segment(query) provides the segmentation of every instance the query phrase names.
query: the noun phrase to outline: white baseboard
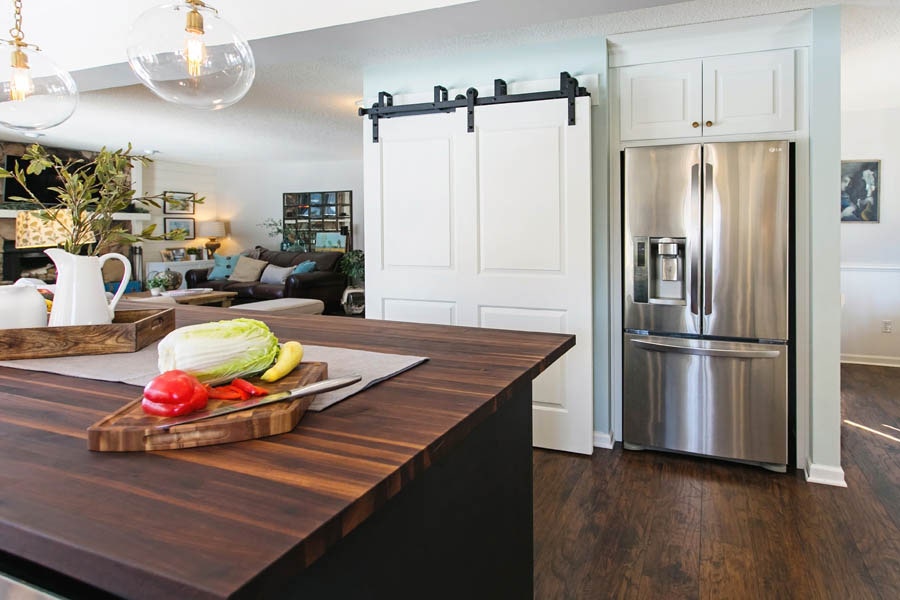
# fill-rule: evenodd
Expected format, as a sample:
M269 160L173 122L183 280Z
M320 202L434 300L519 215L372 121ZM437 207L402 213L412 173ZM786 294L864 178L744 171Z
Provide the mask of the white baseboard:
M608 449L612 449L615 442L612 432L604 433L605 432L593 431L593 443L594 447Z
M841 354L841 362L844 363L859 364L877 366L900 367L900 357L865 355L859 355Z
M829 485L840 487L847 487L842 467L819 465L807 461L805 472L805 477L807 482Z

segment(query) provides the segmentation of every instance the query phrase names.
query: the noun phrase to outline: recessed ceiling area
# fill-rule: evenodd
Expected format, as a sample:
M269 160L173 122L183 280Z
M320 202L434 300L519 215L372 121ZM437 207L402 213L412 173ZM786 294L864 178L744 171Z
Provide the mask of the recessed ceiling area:
M335 0L312 10L307 2L211 0L211 4L251 41L257 64L256 80L248 95L234 106L211 113L165 103L139 84L124 61L128 26L139 14L162 0L47 2L25 0L23 11L26 39L40 44L50 57L72 70L81 92L79 106L71 120L44 132L39 142L52 146L89 149L134 145L135 151L156 150L158 160L217 166L244 163L249 155L274 160L313 162L361 159L361 123L355 103L362 99L363 75L368 66L409 64L413 59L452 60L461 53L498 52L525 45L833 4L827 0L699 0L687 3L674 0L569 0L560 4L539 0L392 0L375 3ZM871 74L872 49L894 49L878 61L892 60L900 45L900 8L894 0L845 1L844 38L844 105L861 106L888 95L877 92L880 86L900 88L900 80ZM14 131L0 131L3 140L30 141ZM0 28L11 26L12 8L0 15ZM848 80L857 92L847 94ZM899 88L888 97L900 97Z

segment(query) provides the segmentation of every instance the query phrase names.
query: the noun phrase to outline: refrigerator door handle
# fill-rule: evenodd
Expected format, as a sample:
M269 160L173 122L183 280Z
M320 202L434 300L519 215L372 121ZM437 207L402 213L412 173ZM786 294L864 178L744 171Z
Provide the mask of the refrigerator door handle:
M713 244L708 231L708 228L713 226L713 212L714 208L712 198L714 188L713 185L713 165L709 163L705 163L703 208L704 214L704 238L703 242L704 260L704 315L712 315L712 308L713 250Z
M690 268L690 310L693 315L697 315L697 329L699 332L699 309L700 287L700 258L701 254L699 229L695 225L695 230L691 232L693 239L691 245ZM700 164L693 164L691 170L691 200L694 206L699 210L700 204ZM694 224L698 220L694 218Z
M778 358L781 353L777 350L735 350L715 348L690 347L674 344L670 344L640 339L631 339L632 343L641 348L649 351L677 353L704 356L734 358L745 358L752 359L767 358L771 359Z

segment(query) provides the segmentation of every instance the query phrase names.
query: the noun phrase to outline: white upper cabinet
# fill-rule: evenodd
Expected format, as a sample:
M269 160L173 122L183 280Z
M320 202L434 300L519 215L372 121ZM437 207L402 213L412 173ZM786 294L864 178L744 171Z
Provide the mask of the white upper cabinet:
M618 69L619 75L620 119L620 139L624 140L699 136L701 131L702 107L702 62L698 60L680 61L632 66Z
M619 69L620 140L677 138L789 131L795 130L795 96L794 49L782 50L625 67Z
M790 131L795 129L794 50L783 50L712 58L703 60L703 105L704 135L717 135Z

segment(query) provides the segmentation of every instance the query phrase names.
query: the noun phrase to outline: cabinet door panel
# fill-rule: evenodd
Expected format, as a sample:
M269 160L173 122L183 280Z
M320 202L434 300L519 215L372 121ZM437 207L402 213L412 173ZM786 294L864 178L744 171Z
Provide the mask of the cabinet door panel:
M620 140L696 137L702 133L699 123L702 113L701 101L702 65L700 60L680 61L618 68L620 96Z
M794 51L790 49L704 59L703 64L703 121L712 125L705 125L702 132L704 136L782 131L792 131L795 127L794 86Z

